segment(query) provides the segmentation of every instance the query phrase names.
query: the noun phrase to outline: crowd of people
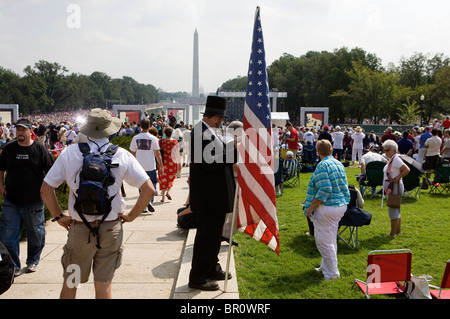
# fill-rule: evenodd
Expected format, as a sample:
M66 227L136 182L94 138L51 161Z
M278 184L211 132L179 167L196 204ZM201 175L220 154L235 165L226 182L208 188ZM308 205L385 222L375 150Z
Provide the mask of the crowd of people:
M315 146L318 141L324 139L329 140L333 147L333 156L340 161L351 162L350 166L360 166L363 155L375 146L381 149L383 143L387 140L394 140L398 145L398 152L412 157L421 164L427 159L429 163L424 166L433 168L436 157L438 155L444 158L450 158L450 119L448 116L441 122L435 119L431 125L423 127L415 126L402 131L394 131L392 127L387 127L383 134L376 134L373 130L369 132L365 132L359 125L355 127L351 126L346 127L327 125L316 128L304 127L302 126L294 128L291 122L287 122L285 128L273 126L272 132L275 146L279 148L286 149L301 157L304 149L309 146ZM433 136L436 136L425 146L425 141ZM440 143L436 140L440 139Z
M129 222L133 220L141 213L150 209L154 211L152 204L157 181L160 185L160 191L170 200L170 190L175 178L180 176L181 164L189 165L189 128L180 123L173 122L174 117L168 116L169 121L161 121L162 117L150 123L150 118L143 118L140 123L124 123L105 109L93 109L89 111L65 112L44 115L24 117L15 122L0 126L1 149L0 156L0 196L4 199L0 225L0 242L7 248L14 266L14 275L18 276L25 272L35 272L39 263L42 250L45 244L45 224L44 203L54 218L51 221L57 222L69 231L69 237L62 260L65 271L70 264L83 265L91 257L104 265L99 273L94 268L94 277L96 296L100 298L110 298L111 289L110 285L117 259L121 254L122 229L118 221ZM89 175L82 170L84 161L81 145L87 144L91 153L98 154L106 152L112 138L124 134L134 134L129 153L120 147L114 157L114 163L111 167L118 167L114 175L110 175L115 182L107 187L107 197L111 199L110 206L106 206L109 213L96 221L97 216L91 215L85 221L77 209L76 202L80 196L77 192L82 179ZM134 208L128 212L124 211L123 181L140 189L140 195ZM55 191L64 180L67 185L69 196L68 208L69 216L63 213L56 198ZM139 153L145 149L158 151L158 173L146 166ZM27 232L28 251L25 268L21 267L19 255L19 242L22 224ZM61 292L61 298L75 298L76 289L69 289L65 283ZM84 282L89 277L90 269L82 266L81 281ZM86 245L85 238L97 237L98 245ZM120 128L124 125L133 128L133 133L122 132ZM153 138L150 143L145 143L142 137L151 133ZM107 260L96 252L99 248L110 256ZM97 228L88 228L80 224L85 223L97 223ZM80 147L68 147L74 143L80 143ZM148 159L154 159L154 154L146 154ZM75 249L78 257L75 261Z
M224 123L226 108L226 99L209 96L202 121L193 127L177 121L170 113L167 117L144 114L139 123L123 122L102 108L86 111L66 112L22 118L15 123L0 124L2 151L0 155L0 196L5 199L0 226L0 240L12 254L17 276L21 271L19 253L19 235L23 219L28 237L27 273L36 271L45 238L44 203L55 221L69 232L61 261L64 269L64 283L61 292L61 298L76 298L76 288L66 284L71 273L67 268L74 263L81 266L81 283L86 282L92 270L97 298L111 298L111 283L115 273L117 259L121 257L123 234L121 223L130 222L146 210L155 211L153 203L158 183L162 202L172 199L171 189L183 166L190 166L189 193L184 213L196 213L196 232L191 270L189 276L189 287L204 290L219 290L216 280L224 280L226 276L218 261L218 253L229 215L233 210L236 185L236 172L238 136L227 137L227 127L231 130L243 127L241 122ZM402 178L408 174L409 168L397 155L402 154L410 156L423 165L424 170L430 173L440 158L450 158L450 118L441 123L436 121L431 125L395 133L390 126L380 137L373 132L366 132L360 127L323 126L318 131L307 127L296 127L289 121L284 128L273 127L272 133L275 150L286 149L289 158L301 158L304 149L312 147L318 154L317 166L308 183L304 214L313 222L316 245L322 257L321 265L317 269L328 279L338 278L336 234L340 220L350 204L350 193L344 163L361 167L361 180L369 160L381 160L385 162L383 191L387 194L388 211L391 222L390 238L401 233L400 207L392 204L396 188L400 196L403 191ZM113 154L118 168L107 192L111 193L107 215L92 214L86 222L77 208L77 191L80 181L78 174L84 167L84 155L75 147L68 147L74 143L86 143L94 154L103 154L109 150L111 138L117 135L133 135L128 152L119 147ZM139 189L139 196L131 210L126 211L121 189L123 181ZM57 200L55 191L65 181L69 187L68 216L63 212ZM212 147L224 154L211 154L204 151ZM217 158L233 158L232 162L217 162ZM92 261L103 266L91 269ZM196 147L202 150L198 154L191 151ZM194 139L195 133L203 135L201 139ZM97 245L90 240L92 234L97 240ZM59 153L56 160L49 155ZM24 189L29 196L22 197ZM93 228L83 226L92 223Z
M317 132L315 128L302 127L294 128L291 122L287 122L285 128L273 126L272 133L276 153L280 148L280 157L284 156L282 150L287 150L285 160L291 163L293 156L300 162L303 154L312 149L317 155L317 164L308 183L306 199L304 203L304 213L307 218L310 231L306 234L315 238L316 246L322 257L321 265L315 269L322 273L326 280L340 277L337 261L337 249L336 236L339 226L339 222L349 208L350 198L349 187L345 170L346 166L360 167L362 173L357 177L361 187L362 183L366 177L365 171L367 164L373 161L379 161L384 163L382 192L386 197L391 228L387 236L394 237L401 234L401 199L404 191L403 178L410 172L410 168L399 155L410 156L421 165L427 176L426 182L431 183L430 175L440 160L450 160L450 118L446 117L442 123L437 120L425 127L414 127L401 132L394 131L391 127L387 127L383 134L379 136L373 132L365 132L360 126L343 128L324 125ZM359 199L363 192L356 189Z
M64 277L60 298L76 298L77 287L69 285L70 267L75 264L80 266L80 283L86 282L93 271L96 298L111 298L111 282L117 265L116 260L121 258L121 246L123 238L121 223L130 222L147 210L154 211L153 202L158 183L162 197L161 202L172 199L170 191L176 178L180 176L181 166L191 166L190 181L193 189L206 186L213 192L209 195L212 204L204 206L204 192L190 192L186 203L190 213L197 213L196 226L199 236L207 236L211 240L196 240L190 283L191 288L206 290L215 290L219 288L211 280L224 280L224 274L216 260L218 244L223 240L225 218L232 210L236 175L232 169L222 167L213 175L215 169L207 168L210 176L205 176L202 165L192 165L190 158L192 126L185 126L183 122L178 123L173 116L153 118L145 113L139 123L124 123L106 110L97 108L83 113L67 113L22 118L8 128L8 138L4 141L0 155L0 194L10 209L4 204L0 226L1 242L12 256L15 276L36 271L45 242L45 225L44 204L52 216L51 222L56 222L68 231L68 238L61 259ZM200 124L207 123L219 131L223 128L222 123L224 116L212 113L216 112L215 104L225 107L224 98L208 98L204 117ZM124 202L123 181L139 189L139 197L130 211L126 211ZM21 268L19 256L19 239L22 222L26 227L28 243L27 267ZM81 200L80 186L88 177L100 182L106 195L97 188ZM68 215L61 209L55 191L64 181L68 189ZM116 173L101 174L99 161L86 164L89 152L92 159L110 154L110 164L104 164ZM114 148L110 141L117 135L133 135L128 153L122 147ZM228 196L223 199L224 193L210 187L216 177L226 174ZM27 180L27 198L22 197L23 180ZM210 231L209 223L212 219L220 232ZM91 268L91 262L103 266ZM95 185L94 180L82 185ZM217 205L220 200L229 206ZM216 142L223 141L220 133ZM212 207L218 207L211 216ZM104 196L105 201L97 201ZM18 166L17 159L21 160Z

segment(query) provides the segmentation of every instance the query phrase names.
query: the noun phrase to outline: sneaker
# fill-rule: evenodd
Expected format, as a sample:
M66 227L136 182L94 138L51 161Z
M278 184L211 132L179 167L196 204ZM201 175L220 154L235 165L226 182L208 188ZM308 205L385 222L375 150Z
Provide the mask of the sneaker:
M22 269L18 268L16 270L15 268L14 277L20 276L22 273Z
M37 266L36 264L29 264L31 265L27 265L26 272L27 273L35 272L37 269L36 270Z
M148 211L153 212L155 212L155 210L152 204L150 202L147 207Z

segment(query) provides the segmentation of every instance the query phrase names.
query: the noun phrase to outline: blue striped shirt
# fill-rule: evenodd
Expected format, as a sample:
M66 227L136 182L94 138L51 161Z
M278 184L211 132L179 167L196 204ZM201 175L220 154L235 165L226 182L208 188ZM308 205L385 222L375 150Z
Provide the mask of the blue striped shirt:
M305 211L311 204L314 198L316 198L321 201L323 205L336 207L349 204L350 198L350 194L348 188L347 178L344 166L338 161L331 156L327 156L319 162L308 183L307 194L305 205Z

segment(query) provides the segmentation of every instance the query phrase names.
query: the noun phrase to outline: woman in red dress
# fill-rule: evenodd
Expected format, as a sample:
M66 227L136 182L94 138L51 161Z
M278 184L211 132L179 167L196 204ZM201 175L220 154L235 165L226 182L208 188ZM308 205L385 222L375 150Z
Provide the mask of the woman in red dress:
M173 130L173 127L166 127L164 130L165 137L160 140L160 145L161 151L163 155L163 170L160 168L158 168L159 181L161 193L162 197L161 202L165 202L165 195L170 200L172 199L169 193L177 174L177 165L179 161L179 148L178 141L171 138Z

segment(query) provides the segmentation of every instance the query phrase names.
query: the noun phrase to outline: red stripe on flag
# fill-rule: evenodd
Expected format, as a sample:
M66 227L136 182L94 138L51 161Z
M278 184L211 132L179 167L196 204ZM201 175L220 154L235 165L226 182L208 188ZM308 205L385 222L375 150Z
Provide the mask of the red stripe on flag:
M252 216L250 207L252 207L267 227L265 234L265 238L261 238L261 242L268 244L273 235L275 237L277 244L276 252L279 253L279 236L276 222L270 215L265 206L261 202L254 192L250 189L240 173L239 171L238 178L238 182L241 188L241 199L244 206L244 211L239 210L239 215L245 214L246 218L246 225L241 225L241 219L240 215L237 222L238 228L245 227L245 232L251 236L253 236L254 232L258 225L259 220L254 220ZM269 196L266 190L265 192L275 205L275 196ZM273 186L269 184L268 189L273 189ZM264 196L264 194L260 194L260 196ZM254 174L253 177L257 177Z

